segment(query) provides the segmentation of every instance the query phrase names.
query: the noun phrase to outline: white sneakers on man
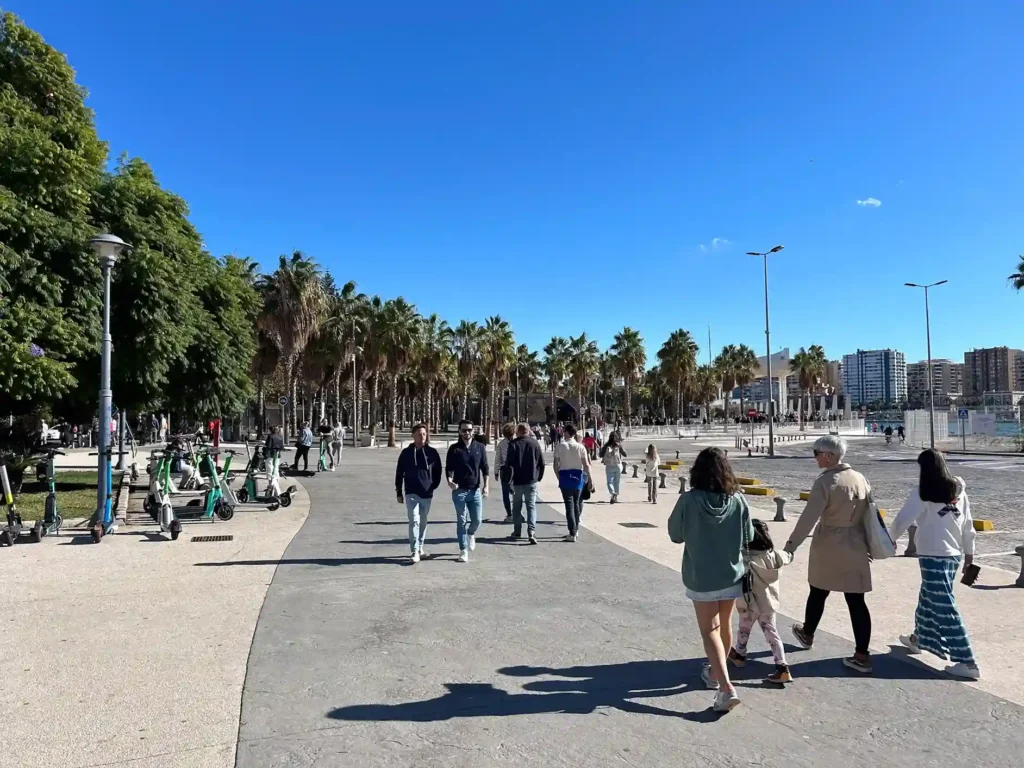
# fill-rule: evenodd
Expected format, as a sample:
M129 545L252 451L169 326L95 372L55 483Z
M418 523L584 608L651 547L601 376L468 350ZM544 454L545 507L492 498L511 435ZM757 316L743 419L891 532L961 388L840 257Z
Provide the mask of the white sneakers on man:
M467 550L462 550L458 559L458 562L465 563L469 561L469 555Z

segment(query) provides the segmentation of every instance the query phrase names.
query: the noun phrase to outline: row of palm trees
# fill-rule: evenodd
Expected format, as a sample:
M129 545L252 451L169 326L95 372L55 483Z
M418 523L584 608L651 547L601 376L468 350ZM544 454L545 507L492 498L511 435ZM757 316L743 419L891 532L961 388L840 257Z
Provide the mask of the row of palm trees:
M252 366L261 417L269 397L287 397L284 415L286 433L292 432L302 417L315 418L329 411L348 412L348 422L375 432L379 423L387 424L389 444L394 444L397 426L422 419L436 429L469 414L471 401L479 399L482 425L495 432L504 416L506 391L528 397L547 388L552 416L558 413L558 396L573 404L580 415L592 402L613 408L623 421L638 414L654 419L684 419L690 401L705 407L707 415L719 394L751 383L758 372L757 356L747 345L727 345L711 365L697 365L698 344L684 328L673 331L657 351L657 363L649 369L645 343L639 331L627 326L617 333L605 353L585 332L576 337L553 337L540 354L516 343L510 323L496 314L480 323L462 319L454 328L436 314L423 316L402 297L387 300L358 293L354 282L339 285L310 258L298 251L280 258L277 268L256 281L264 302L257 329L259 344ZM806 393L812 392L824 371L824 351L817 345L794 356L793 366ZM369 416L359 423L366 400Z

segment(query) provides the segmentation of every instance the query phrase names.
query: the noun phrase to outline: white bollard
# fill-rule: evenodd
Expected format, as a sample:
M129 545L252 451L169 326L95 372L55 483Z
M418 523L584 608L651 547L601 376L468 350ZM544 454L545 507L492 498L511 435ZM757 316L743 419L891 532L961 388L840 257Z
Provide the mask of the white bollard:
M777 511L773 521L776 522L786 522L787 520L784 509L786 503L786 499L777 497L775 500L777 507Z

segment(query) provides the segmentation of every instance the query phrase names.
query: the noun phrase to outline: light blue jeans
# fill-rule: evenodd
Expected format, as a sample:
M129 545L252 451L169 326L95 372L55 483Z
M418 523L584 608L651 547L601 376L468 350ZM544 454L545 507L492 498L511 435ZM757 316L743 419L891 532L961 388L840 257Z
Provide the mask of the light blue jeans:
M419 552L422 548L422 543L425 538L428 519L432 499L413 494L405 494L405 500L408 516L408 526L410 548L413 553Z
M475 535L481 524L482 518L482 494L479 488L470 490L458 488L452 491L452 496L457 518L457 536L460 551L468 551L468 537Z
M537 511L536 505L537 497L537 483L513 485L513 500L512 504L514 521L513 528L513 535L521 535L523 519L522 508L525 500L527 529L529 535L533 535L536 529Z
M622 471L620 465L605 465L607 486L610 495L616 496L619 494L620 482Z

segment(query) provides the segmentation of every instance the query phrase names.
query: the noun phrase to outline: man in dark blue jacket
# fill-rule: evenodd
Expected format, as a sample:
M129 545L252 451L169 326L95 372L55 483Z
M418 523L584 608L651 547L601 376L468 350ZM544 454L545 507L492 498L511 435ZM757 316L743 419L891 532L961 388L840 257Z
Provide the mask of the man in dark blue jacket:
M423 548L433 492L441 484L442 472L441 460L437 451L427 443L427 426L421 423L415 426L412 432L413 444L403 449L398 460L395 479L397 496L399 503L405 503L408 515L408 528L412 562L416 563L427 554Z
M512 508L514 520L513 533L508 537L512 540L521 539L523 519L522 508L525 499L528 538L531 545L537 543L535 536L537 509L536 511L537 486L544 476L545 466L542 449L537 440L530 434L528 424L520 423L517 429L517 437L508 447L506 458L506 466L510 467L513 496Z
M468 552L475 549L475 535L482 521L482 499L488 495L488 485L489 467L484 444L473 439L473 423L464 419L459 425L459 440L449 447L446 459L446 474L457 516L457 533L460 550L459 562L468 562Z

